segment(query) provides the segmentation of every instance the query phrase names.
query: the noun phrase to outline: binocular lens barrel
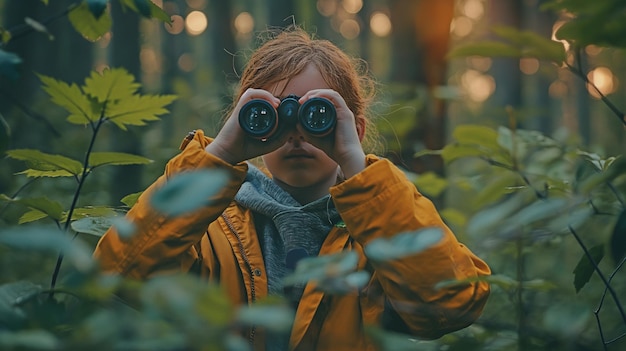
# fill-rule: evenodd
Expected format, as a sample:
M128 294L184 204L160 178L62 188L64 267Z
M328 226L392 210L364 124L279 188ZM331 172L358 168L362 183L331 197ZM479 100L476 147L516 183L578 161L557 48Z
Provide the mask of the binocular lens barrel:
M259 99L252 100L245 104L240 111L239 116L239 121L240 125L245 132L252 137L259 139L266 139L279 132L285 127L290 127L294 126L299 122L304 130L308 133L318 136L323 136L328 134L334 129L336 121L336 111L333 104L329 100L322 98L311 98L301 105L299 104L297 96L290 95L282 100L278 108L274 109L272 105L265 100Z

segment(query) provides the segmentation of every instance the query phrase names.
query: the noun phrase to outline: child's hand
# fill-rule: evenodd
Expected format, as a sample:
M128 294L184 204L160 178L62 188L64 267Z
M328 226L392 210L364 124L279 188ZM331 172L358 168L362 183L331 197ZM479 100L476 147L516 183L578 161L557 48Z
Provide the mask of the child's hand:
M334 132L322 137L317 137L304 132L302 128L298 124L298 129L304 136L306 141L324 151L327 155L338 163L347 179L365 168L365 154L362 148L354 114L348 107L342 96L336 91L329 89L316 89L308 92L300 98L301 104L311 98L318 97L328 99L335 107L337 114L337 121Z
M287 136L283 134L272 138L266 141L257 140L247 135L240 126L238 116L241 109L244 104L254 99L262 99L267 101L276 109L280 103L280 99L276 98L268 91L260 89L248 89L241 97L232 113L212 143L205 148L206 151L214 155L231 164L239 163L270 152L278 148L284 144Z

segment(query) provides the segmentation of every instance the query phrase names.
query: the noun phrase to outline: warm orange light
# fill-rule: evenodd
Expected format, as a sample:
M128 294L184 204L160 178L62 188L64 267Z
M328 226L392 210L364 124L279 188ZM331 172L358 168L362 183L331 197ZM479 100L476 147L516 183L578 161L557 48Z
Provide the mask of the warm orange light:
M201 10L205 8L207 4L207 1L205 0L186 0L187 6L192 9L199 10Z
M451 33L452 33L459 37L464 37L470 34L473 29L473 23L468 17L460 16L455 18L451 21L450 28Z
M339 28L339 31L344 38L349 39L354 39L359 36L360 31L360 27L359 23L355 20L351 19L347 19L343 21L342 21Z
M385 13L381 12L374 12L370 19L370 27L372 31L376 36L381 37L386 37L391 33L392 29L392 25L389 17Z
M247 34L253 31L254 27L254 20L251 14L247 12L242 12L234 19L234 26L236 30L239 34Z
M597 87L603 95L607 95L612 93L616 90L617 80L612 72L609 68L605 67L598 67L588 73L587 77L591 83ZM592 87L588 86L588 90L591 95L596 98L600 98L600 94Z
M592 56L596 56L600 54L603 50L603 48L598 46L593 45L588 45L585 49L585 51L588 55Z
M467 0L463 6L462 10L463 10L464 15L474 20L478 20L479 19L483 16L484 12L484 6L481 0Z
M473 68L482 72L484 72L488 71L491 67L492 63L492 59L490 57L476 56L472 56L467 59L469 65Z
M563 98L567 95L569 90L567 84L561 80L557 80L550 84L549 89L549 91L548 89L549 95L553 98Z
M203 12L199 11L191 11L187 16L185 22L185 26L188 34L195 36L203 33L206 29L208 25L208 21L206 16Z
M539 61L535 58L521 58L519 62L520 69L524 74L528 75L532 75L536 73L539 69L540 65Z
M334 15L337 10L337 4L336 0L318 0L317 2L317 6L316 6L318 11L322 16L329 17L333 15Z
M363 4L362 0L342 0L341 2L343 7L345 11L351 14L355 14L359 12L362 8Z
M147 73L156 73L160 70L160 66L158 56L153 48L142 48L140 52L140 61L142 70Z
M165 23L164 26L165 30L171 34L175 35L179 34L183 31L185 26L185 22L182 16L178 15L174 15L172 16L171 17L172 23L170 24Z
M461 86L471 100L477 102L483 102L488 99L495 90L495 82L492 76L484 74L475 70L468 70L461 75Z
M188 53L183 53L178 59L177 63L180 69L185 72L191 72L195 67L195 61L192 55Z

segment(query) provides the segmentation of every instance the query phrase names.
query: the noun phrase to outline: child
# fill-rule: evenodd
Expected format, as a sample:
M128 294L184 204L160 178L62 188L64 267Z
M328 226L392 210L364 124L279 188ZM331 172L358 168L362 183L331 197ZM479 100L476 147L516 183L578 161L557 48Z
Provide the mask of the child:
M475 282L437 290L434 285L444 280L473 278L490 274L488 266L459 242L443 222L430 201L421 195L403 173L389 161L364 152L361 143L365 135L367 107L371 94L371 80L357 69L358 64L330 42L312 38L301 28L291 28L266 41L251 57L241 77L241 84L230 117L213 141L198 130L180 153L168 163L164 175L145 191L128 215L139 229L132 239L121 240L113 227L101 238L95 253L105 270L142 280L164 271L188 271L197 265L203 278L220 282L235 304L249 304L268 295L283 294L282 279L293 266L289 256L294 252L307 256L327 255L351 249L359 254L358 269L371 272L370 282L360 291L345 295L324 294L310 284L288 296L297 308L288 348L298 350L368 350L375 349L364 333L364 325L374 324L423 338L436 338L469 325L479 316L490 292L487 282ZM299 124L267 139L252 138L240 128L238 114L244 104L254 99L263 99L277 109L282 99L292 94L298 96L301 104L315 97L328 99L336 108L336 124L331 134L321 137L307 134ZM150 194L177 172L213 168L228 170L231 178L216 202L189 216L154 219L155 213L149 203ZM440 242L420 253L388 262L381 268L366 257L362 248L374 239L433 226L441 228L444 234ZM255 349L287 349L287 341L265 340L252 327L247 336ZM260 156L271 177L245 161Z

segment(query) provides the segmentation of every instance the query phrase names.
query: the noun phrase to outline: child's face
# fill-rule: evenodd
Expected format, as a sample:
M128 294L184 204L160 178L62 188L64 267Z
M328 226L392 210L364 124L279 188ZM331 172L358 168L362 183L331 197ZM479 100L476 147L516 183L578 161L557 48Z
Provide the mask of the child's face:
M289 139L283 146L272 152L263 156L264 163L277 182L295 188L304 188L309 187L322 189L326 189L336 183L338 164L328 156L323 151L304 141L301 134L296 129L288 131ZM307 92L314 89L330 89L317 69L314 65L309 65L299 74L293 77L289 81L275 84L263 88L282 98L292 94L302 96Z

